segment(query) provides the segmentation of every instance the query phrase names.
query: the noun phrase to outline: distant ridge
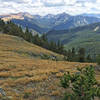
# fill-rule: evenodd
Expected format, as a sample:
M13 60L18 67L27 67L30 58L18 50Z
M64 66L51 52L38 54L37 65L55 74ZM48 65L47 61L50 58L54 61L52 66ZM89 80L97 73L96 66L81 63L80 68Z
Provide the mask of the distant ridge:
M8 21L10 20L17 24L22 26L23 27L29 27L27 28L32 29L40 33L45 33L53 29L58 30L63 30L73 28L80 26L82 26L94 23L100 22L100 18L98 18L94 16L79 15L73 16L66 13L63 13L55 15L49 14L44 16L36 15L32 15L26 12L24 13L20 13L5 15L4 16L2 15L0 16L4 21Z
M75 28L64 30L52 30L47 33L47 35L50 41L51 40L52 40L56 42L56 41L61 40L61 42L65 45L66 49L69 49L73 47L78 48L78 47L82 47L86 48L87 53L90 53L92 55L96 54L94 55L100 54L99 50L100 52L100 22L98 23L96 23L83 26Z

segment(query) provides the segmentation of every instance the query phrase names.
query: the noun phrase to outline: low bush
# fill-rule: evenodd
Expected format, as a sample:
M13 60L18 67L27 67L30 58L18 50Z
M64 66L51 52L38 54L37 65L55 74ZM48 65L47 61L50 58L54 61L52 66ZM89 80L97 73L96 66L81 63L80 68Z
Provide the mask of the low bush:
M95 74L94 67L92 66L84 68L80 68L76 69L79 71L77 73L71 74L68 72L67 74L65 73L63 77L61 79L61 84L63 88L65 88L70 89L71 93L67 92L64 98L64 100L93 100L96 98L94 97L99 97L100 99L100 86L97 82L95 78Z

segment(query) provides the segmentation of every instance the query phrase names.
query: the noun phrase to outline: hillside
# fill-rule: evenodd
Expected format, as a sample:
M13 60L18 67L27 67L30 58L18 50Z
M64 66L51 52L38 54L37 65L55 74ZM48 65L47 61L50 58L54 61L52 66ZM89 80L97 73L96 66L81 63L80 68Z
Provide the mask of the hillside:
M29 29L34 30L40 33L44 33L48 31L50 29L46 28L43 28L39 26L39 25L35 23L35 19L24 18L24 20L16 19L12 19L12 22L23 27L24 28L28 27Z
M82 47L86 48L87 52L93 55L94 56L97 54L99 54L100 48L100 23L94 23L96 24L91 24L84 26L71 29L67 30L57 30L59 31L55 30L52 30L47 33L48 35L49 40L53 40L56 41L61 40L61 41L65 46L67 49L74 47Z
M0 34L0 45L1 55L3 50L3 53L5 50L5 55L11 53L12 53L12 57L14 55L22 57L35 58L45 59L45 57L50 57L47 59L53 59L51 58L55 57L60 60L63 59L63 56L61 56L48 50L42 48L38 46L27 42L23 39L15 36L6 35L4 34ZM10 56L9 54L8 56Z
M50 55L54 55L61 58L63 57L52 52L46 50L35 45L29 43L20 38L13 36L2 34L0 34L0 87L2 87L5 91L9 99L5 99L5 100L33 100L34 97L34 100L57 100L61 98L62 98L63 94L62 88L60 86L59 81L64 72L69 71L73 73L74 72L76 72L76 67L82 67L90 65L89 63L84 63L68 62L60 61L46 60L40 59L41 57L41 53L43 54ZM100 73L98 72L95 73L97 74L96 77L99 81L100 79ZM0 100L4 100L4 99L4 98L0 96ZM93 65L95 65L94 63Z
M0 15L0 18L6 22L7 21L13 20L11 21L14 22L16 24L20 25L24 28L28 27L30 30L33 30L40 33L47 32L48 30L48 28L43 28L38 24L36 19L34 18L36 17L26 12L24 13L19 12L21 13L17 13L13 14L15 13L6 15Z

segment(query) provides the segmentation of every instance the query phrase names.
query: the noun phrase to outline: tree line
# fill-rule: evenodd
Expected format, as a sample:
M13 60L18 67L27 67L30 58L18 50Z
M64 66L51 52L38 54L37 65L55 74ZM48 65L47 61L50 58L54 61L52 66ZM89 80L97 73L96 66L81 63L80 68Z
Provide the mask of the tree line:
M90 56L92 55L86 54L86 52L85 48L80 48L77 50L74 48L71 49L67 50L64 55L65 55L65 60L71 61L74 62L72 61L77 62L93 62L94 61L92 57Z
M92 60L91 56L90 55L86 56L86 52L84 48L79 48L79 50L75 50L75 48L69 49L70 50L65 50L64 45L60 42L62 41L58 41L57 43L53 41L49 41L46 34L44 34L41 36L37 35L39 34L33 35L31 31L26 27L25 31L23 31L22 27L18 25L17 25L10 21L6 22L4 22L4 21L0 19L0 31L3 33L16 36L20 37L27 41L35 44L40 46L44 48L52 51L63 55L65 56L64 59L64 60L71 61L86 62L91 62Z
M56 43L52 41L48 41L46 34L44 34L41 36L37 35L39 34L33 35L32 36L32 32L26 27L25 31L23 31L22 27L17 25L10 21L6 22L6 23L2 20L0 18L0 31L3 33L16 36L21 37L27 41L33 43L42 47L48 49L57 53L63 54L62 53L64 50L64 45L59 41Z

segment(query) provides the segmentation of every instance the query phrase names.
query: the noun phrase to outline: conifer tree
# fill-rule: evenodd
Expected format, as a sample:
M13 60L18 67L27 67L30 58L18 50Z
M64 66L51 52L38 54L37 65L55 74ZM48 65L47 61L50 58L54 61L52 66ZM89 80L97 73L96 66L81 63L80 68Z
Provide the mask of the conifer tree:
M85 49L84 48L80 48L78 52L79 60L79 62L85 62Z
M100 64L100 56L99 54L96 58L96 61L99 66Z
M92 59L90 55L88 53L87 59L86 57L87 62L92 62Z
M72 55L74 58L75 54L75 48L72 48Z

